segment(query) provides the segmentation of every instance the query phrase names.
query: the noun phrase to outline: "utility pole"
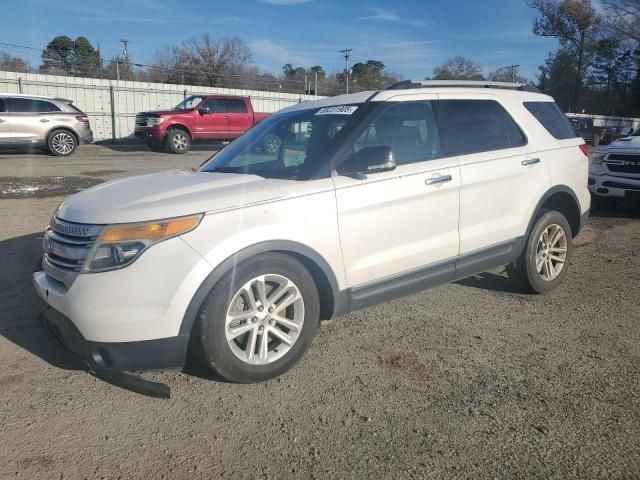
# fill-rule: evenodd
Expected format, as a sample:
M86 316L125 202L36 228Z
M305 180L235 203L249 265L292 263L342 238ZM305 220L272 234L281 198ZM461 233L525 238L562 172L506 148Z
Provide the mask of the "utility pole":
M116 80L119 81L120 81L120 71L119 64L120 66L120 61L116 59L115 61L116 65Z
M346 48L344 49L339 52L344 54L346 69L345 68L346 82L346 92L348 95L349 91L349 64L350 52L354 49Z
M131 80L130 75L130 66L129 61L128 46L129 40L125 39L120 39L120 42L122 42L124 47L123 52L125 60L125 64L127 69L127 74L128 80Z
M521 66L513 64L508 66L505 68L509 68L511 71L512 82L515 83L517 83L517 71L516 69Z

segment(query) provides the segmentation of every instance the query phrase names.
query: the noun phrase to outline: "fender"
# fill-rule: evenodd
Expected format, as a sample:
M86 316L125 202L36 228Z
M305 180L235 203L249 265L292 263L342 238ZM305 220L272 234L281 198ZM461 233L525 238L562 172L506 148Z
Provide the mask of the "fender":
M321 255L314 250L300 243L284 240L272 240L258 243L243 249L224 260L210 273L194 294L184 315L178 335L189 335L192 329L201 306L210 291L222 277L239 263L258 254L275 251L296 254L306 257L315 263L325 276L329 282L334 302L334 316L343 313L347 310L346 297L339 292L336 277L331 267Z
M192 139L193 139L193 133L189 127L185 124L177 121L171 121L170 119L170 123L168 123L165 127L163 132L163 136L166 136L168 130L173 127L180 127L187 131L187 132Z
M525 234L525 238L528 238L536 220L538 212L542 209L542 205L550 198L557 193L565 193L570 195L574 202L577 209L580 220L579 231L581 230L588 216L588 210L583 216L580 207L580 203L576 194L573 189L565 185L556 185L545 192L538 202L533 212ZM574 236L578 233L577 231Z

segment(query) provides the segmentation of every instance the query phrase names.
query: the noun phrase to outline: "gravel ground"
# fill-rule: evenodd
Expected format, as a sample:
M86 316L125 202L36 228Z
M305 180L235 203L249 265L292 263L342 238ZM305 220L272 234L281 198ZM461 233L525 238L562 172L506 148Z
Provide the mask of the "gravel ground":
M527 296L514 293L500 270L348 315L321 329L313 345L300 364L284 377L259 385L237 385L217 382L195 366L182 371L145 373L143 377L172 385L171 400L151 399L111 385L80 370L42 328L29 275L40 254L40 233L66 192L118 176L156 171L176 166L196 166L208 157L208 148L178 156L87 145L70 158L60 159L43 155L0 154L0 192L12 186L11 193L0 194L0 374L0 478L50 479L113 478L187 479L234 478L558 478L618 479L640 478L640 289L640 214L629 209L596 213L578 239L568 281L549 296ZM43 184L52 188L43 192L27 188Z

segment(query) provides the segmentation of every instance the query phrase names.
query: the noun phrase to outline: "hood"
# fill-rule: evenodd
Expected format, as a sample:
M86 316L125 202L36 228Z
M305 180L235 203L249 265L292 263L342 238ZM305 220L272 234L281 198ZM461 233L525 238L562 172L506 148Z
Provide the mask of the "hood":
M610 144L604 149L608 151L615 150L640 150L640 136L632 136L630 137L622 138L610 143Z
M136 115L143 116L147 117L152 116L169 115L190 114L194 109L184 110L173 109L171 110L163 110L153 111L141 112Z
M71 196L62 203L57 214L59 218L72 222L94 224L107 224L148 221L225 209L283 197L285 180L265 179L260 176L230 173L210 173L187 170L173 170L164 172L120 179L106 182Z

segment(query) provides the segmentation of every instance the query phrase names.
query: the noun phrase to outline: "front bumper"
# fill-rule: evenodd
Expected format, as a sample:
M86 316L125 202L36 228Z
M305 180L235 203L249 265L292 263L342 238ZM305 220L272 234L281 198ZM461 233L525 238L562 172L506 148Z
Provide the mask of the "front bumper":
M180 367L184 365L186 357L189 335L183 335L162 339L144 341L124 342L92 342L85 339L70 319L41 300L43 313L47 327L60 343L81 361L90 367L98 370L115 371L128 371Z
M152 246L130 265L122 269L92 274L79 274L68 287L43 271L33 273L33 284L38 295L45 303L45 316L49 325L66 346L85 361L98 368L118 370L151 369L184 365L189 333L180 331L185 313L196 291L211 271L209 264L180 238L176 237Z
M589 174L588 186L589 190L592 194L604 197L611 197L621 199L627 199L640 198L640 179L616 176L606 174L602 175L597 175Z

